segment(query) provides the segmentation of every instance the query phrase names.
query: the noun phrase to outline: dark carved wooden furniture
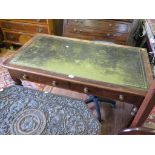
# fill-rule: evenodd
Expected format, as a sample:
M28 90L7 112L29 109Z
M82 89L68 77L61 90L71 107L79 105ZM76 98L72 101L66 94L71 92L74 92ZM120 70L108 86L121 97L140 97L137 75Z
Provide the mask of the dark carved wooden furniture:
M153 19L149 19L141 21L142 25L141 23L141 29L143 29L143 34L138 38L140 41L139 45L137 46L141 47L146 48L148 52L150 60L151 63L154 64L155 64L155 20Z
M6 135L10 134L21 135L40 135L38 134L47 135L92 135L101 133L101 125L98 121L88 109L83 101L71 98L50 93L49 94L36 90L25 87L15 85L7 88L0 92L0 135Z
M155 51L155 20L153 19L148 19L144 21L144 27L145 31L146 39L148 46L150 52Z
M23 45L25 43L36 34L39 33L50 34L54 34L54 24L53 20L49 19L10 19L8 20L4 19L2 20L1 18L0 22L0 26L2 30L4 38L3 42L6 43L8 43L16 45Z
M110 45L105 43L101 43L83 40L39 34L37 35L22 47L19 49L19 53L14 57L4 63L4 67L8 69L12 77L17 84L21 84L20 79L27 80L54 86L72 90L83 93L90 94L100 97L115 100L126 102L135 105L134 112L136 113L136 109L144 109L139 111L135 117L137 119L133 121L132 126L136 126L142 123L145 118L145 113L146 104L149 105L148 98L144 100L153 79L151 70L146 50L141 48L132 47L119 45Z
M127 44L130 33L132 29L133 24L133 20L111 20L85 19L66 19L65 21L64 19L63 30L63 36L75 38L91 40L103 40L119 44Z

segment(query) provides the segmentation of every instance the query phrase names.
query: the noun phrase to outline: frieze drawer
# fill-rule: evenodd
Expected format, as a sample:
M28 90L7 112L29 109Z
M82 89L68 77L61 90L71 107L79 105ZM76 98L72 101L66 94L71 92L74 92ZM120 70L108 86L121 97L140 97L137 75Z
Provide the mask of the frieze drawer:
M74 38L83 39L95 41L100 41L104 40L109 41L115 43L122 44L126 44L126 41L128 37L128 34L116 33L105 33L93 35L90 33L85 34L87 33L76 33L76 34L72 32L70 32L72 33L68 32L63 34L65 35L63 36L72 37L74 36Z
M25 23L13 22L8 21L4 22L6 21L2 22L4 21L1 22L1 26L4 30L5 27L5 29L9 29L19 31L21 31L35 33L48 33L48 30L46 26L38 25L34 25L29 23Z
M46 19L17 19L13 21L25 22L28 23L33 23L36 24L34 23L39 24L47 24L48 23Z
M3 33L4 38L3 42L8 46L13 45L22 45L28 41L35 35L39 33L48 34L55 34L54 24L54 20L50 19L0 19L0 28L2 31L2 35Z
M4 42L14 42L15 44L19 44L20 45L21 44L22 45L26 43L29 39L33 37L33 35L31 34L17 32L7 31L3 31L4 37Z
M121 44L127 45L128 44L128 40L132 27L132 23L130 22L125 21L109 20L90 19L66 19L65 21L64 19L63 32L63 36L68 37L81 39L94 40L100 40Z
M67 20L65 26L76 26L81 27L85 28L84 27L93 29L97 29L98 31L102 31L100 30L104 31L113 32L128 33L130 30L130 24L129 24L125 22L112 21L102 20Z

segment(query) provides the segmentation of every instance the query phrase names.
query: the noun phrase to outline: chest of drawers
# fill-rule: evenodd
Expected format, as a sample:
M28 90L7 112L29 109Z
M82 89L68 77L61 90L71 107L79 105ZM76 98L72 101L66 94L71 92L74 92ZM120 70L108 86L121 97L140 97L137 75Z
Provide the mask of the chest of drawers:
M132 20L124 20L120 21L116 20L106 20L88 19L69 19L71 20L66 19L65 21L64 19L63 30L63 36L75 38L90 40L103 40L112 42L120 44L127 44L128 39L130 32L132 28Z
M0 26L3 34L4 40L3 42L6 43L14 44L18 45L22 45L26 42L37 33L52 34L54 33L54 24L53 20L49 19L13 19L11 20L0 20Z

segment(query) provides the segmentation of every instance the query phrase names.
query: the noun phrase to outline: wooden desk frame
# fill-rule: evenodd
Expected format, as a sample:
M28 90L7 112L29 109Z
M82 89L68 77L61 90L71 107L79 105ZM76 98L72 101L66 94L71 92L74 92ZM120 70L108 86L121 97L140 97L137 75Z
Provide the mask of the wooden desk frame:
M124 86L102 82L87 79L78 77L73 78L69 78L69 77L63 74L60 74L43 70L39 69L11 64L10 63L10 62L12 58L11 58L4 62L4 68L5 66L8 70L12 78L16 83L17 84L21 84L21 80L26 80L34 82L43 83L49 85L63 88L68 89L79 92L95 95L97 96L111 99L130 103L135 105L137 108L141 107L142 102L147 94L147 90L143 90L135 88L131 88ZM147 58L147 53L142 50L142 55L144 62L144 66L147 80L149 85L150 85L153 79L153 78L150 66L149 61ZM33 38L18 50L18 52L20 52L32 42L34 38L38 36L39 35L37 35ZM110 46L124 47L126 46L118 45L112 45ZM136 126L137 122L135 123L133 122L132 126ZM78 40L80 39L76 39L66 38L69 39L74 40ZM43 35L41 36L46 36L50 37L50 35ZM102 44L104 43L100 43L98 44ZM85 41L88 42L90 41ZM140 119L139 117L138 120Z

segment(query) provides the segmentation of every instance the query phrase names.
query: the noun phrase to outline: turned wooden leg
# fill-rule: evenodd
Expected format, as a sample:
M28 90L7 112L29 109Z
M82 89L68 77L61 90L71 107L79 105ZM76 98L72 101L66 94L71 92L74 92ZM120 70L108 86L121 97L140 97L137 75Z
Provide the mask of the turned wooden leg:
M15 83L15 85L21 85L22 87L22 81L21 80L17 78L12 75L11 76L11 77Z
M11 77L15 83L15 85L19 85L23 86L22 84L22 80L21 82L20 78L17 77L19 76L14 74L15 71L13 70L8 69L9 73Z

